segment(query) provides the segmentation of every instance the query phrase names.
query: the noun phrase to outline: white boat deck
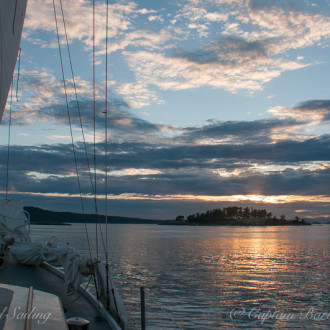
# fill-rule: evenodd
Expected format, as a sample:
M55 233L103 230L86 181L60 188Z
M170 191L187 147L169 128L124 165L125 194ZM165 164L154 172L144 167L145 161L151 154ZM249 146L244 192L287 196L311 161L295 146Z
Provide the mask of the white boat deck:
M7 330L17 330L26 329L41 330L47 328L48 329L67 330L66 318L65 318L60 300L57 296L47 293L29 288L4 284L0 284L0 300L3 302L2 305L0 329Z
M64 281L58 276L42 267L26 266L16 263L10 255L6 259L4 268L0 270L0 282L11 285L22 286L28 288L32 286L34 290L44 291L58 296L61 300L64 310L66 319L74 317L81 317L90 321L90 330L107 329L111 329L107 322L105 322L98 310L91 305L80 292L73 295L67 296L64 286ZM4 291L4 295L1 294L0 299L0 314L8 304L8 300L10 300L10 293L8 296ZM46 323L44 329L55 329ZM2 330L3 323L0 318L0 330Z

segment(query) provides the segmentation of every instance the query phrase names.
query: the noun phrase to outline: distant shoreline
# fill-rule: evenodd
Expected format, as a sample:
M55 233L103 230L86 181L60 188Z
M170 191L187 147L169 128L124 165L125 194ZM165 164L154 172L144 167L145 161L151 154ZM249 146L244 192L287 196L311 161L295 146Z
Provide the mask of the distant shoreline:
M185 221L171 220L161 222L159 225L169 225L190 226L259 226L257 227L266 226L308 226L312 224L305 221L291 220L271 219L263 218L265 219L252 218L247 219L229 219L221 220L217 222L207 222L201 223Z
M23 209L30 214L31 224L47 225L69 225L73 223L106 223L106 217L103 215L89 214L85 214L70 212L51 211L43 209L36 207L28 206ZM137 218L127 217L112 216L108 216L107 221L108 223L127 224L157 224L162 220L153 220Z
M154 220L139 218L126 217L112 216L108 216L107 219L109 224L152 224L163 225L210 226L283 226L308 225L315 224L305 221L303 224L300 220L297 224L297 220L265 219L228 219L220 221L217 223L195 223L197 222L190 223L186 220L182 221L172 220ZM31 224L36 225L58 225L69 226L75 223L105 223L105 215L85 214L84 216L80 213L52 211L46 210L36 207L31 207L23 207L30 214ZM318 223L321 224L328 224L326 223Z

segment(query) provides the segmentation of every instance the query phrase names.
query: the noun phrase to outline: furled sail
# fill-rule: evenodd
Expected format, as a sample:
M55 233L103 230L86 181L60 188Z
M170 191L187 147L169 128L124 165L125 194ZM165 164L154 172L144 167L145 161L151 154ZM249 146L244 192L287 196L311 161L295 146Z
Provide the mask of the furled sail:
M27 1L28 0L1 0L0 3L0 122L1 122L9 91L15 67L20 44L21 37Z

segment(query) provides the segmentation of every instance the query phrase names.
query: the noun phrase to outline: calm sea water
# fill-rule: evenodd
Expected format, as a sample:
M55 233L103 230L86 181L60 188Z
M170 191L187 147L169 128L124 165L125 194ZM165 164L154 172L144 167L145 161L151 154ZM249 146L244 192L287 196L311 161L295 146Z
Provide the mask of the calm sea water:
M110 252L112 275L122 295L129 319L130 329L140 329L140 318L139 294L141 286L146 287L147 329L178 329L257 328L309 328L330 329L330 292L329 288L330 260L329 256L330 225L317 225L302 227L203 227L111 224L108 228L108 244ZM42 240L54 235L58 237L58 243L63 244L69 243L83 255L89 255L84 224L75 224L71 226L31 226L35 240ZM88 231L94 256L96 254L95 235L95 225L89 224ZM102 224L103 237L105 240L105 230Z

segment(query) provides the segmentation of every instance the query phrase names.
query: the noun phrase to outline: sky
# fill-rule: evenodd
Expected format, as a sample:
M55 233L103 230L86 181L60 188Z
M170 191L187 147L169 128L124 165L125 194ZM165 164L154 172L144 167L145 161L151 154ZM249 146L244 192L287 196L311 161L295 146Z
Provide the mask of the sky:
M68 118L69 109L83 203L86 213L95 213L95 201L92 192L97 191L97 207L102 214L105 209L106 166L108 170L108 213L114 215L158 219L170 219L216 208L234 205L266 209L276 215L286 214L287 218L299 218L330 220L330 138L329 131L330 109L330 1L296 0L196 0L174 1L168 0L108 1L108 43L106 43L106 1L95 1L93 39L93 3L87 0L61 0L69 47L68 53L60 1L54 0L67 93L65 94L52 0L29 0L22 34L20 64L16 66L12 102L8 99L5 114L0 127L1 146L0 193L5 194L6 180L9 109L12 109L8 194L10 198L20 198L26 206L36 206L53 210L82 212ZM105 126L108 122L108 167L105 160ZM94 179L94 157L96 161L96 185ZM93 61L95 79L93 84Z

